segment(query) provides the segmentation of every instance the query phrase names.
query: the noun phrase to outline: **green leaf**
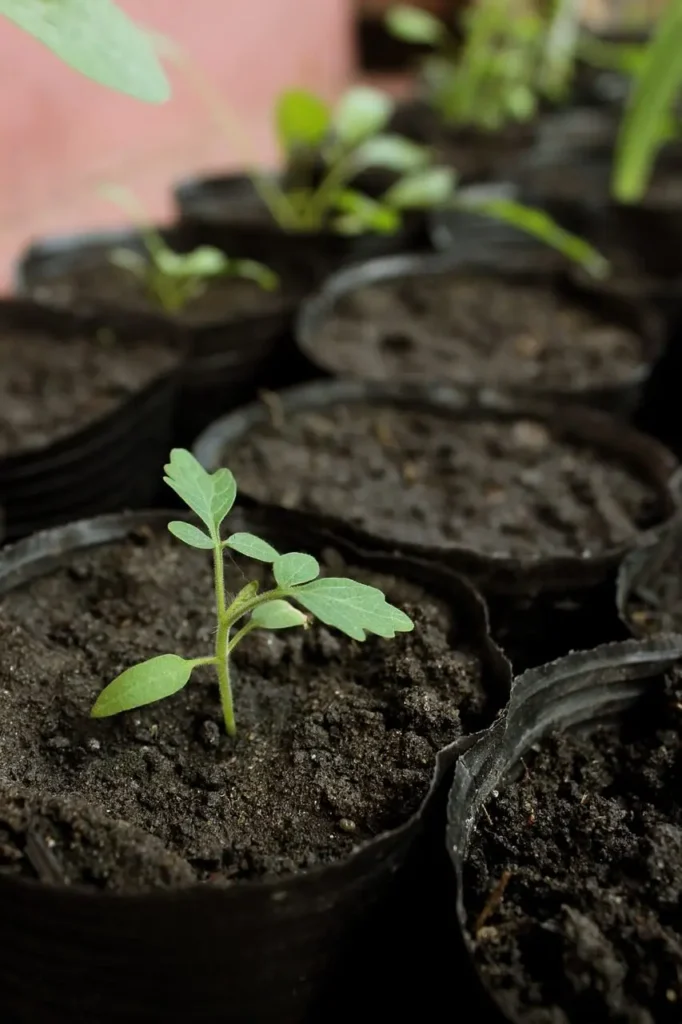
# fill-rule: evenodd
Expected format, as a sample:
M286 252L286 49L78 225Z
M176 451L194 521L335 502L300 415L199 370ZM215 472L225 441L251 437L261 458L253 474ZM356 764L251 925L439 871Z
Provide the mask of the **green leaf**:
M184 449L172 449L170 456L170 461L165 467L164 481L199 517L209 529L212 534L216 533L223 520L233 506L237 491L235 479L229 469L220 469L212 474L207 472L190 452Z
M307 618L300 610L283 600L273 600L255 608L250 619L260 627L273 630L304 626L307 622Z
M674 109L682 81L682 0L671 0L659 18L656 31L643 56L641 70L622 119L617 143L612 185L613 194L618 201L625 203L635 202L641 198L647 188L658 151L664 141L669 115Z
M401 219L399 213L395 209L352 189L344 189L335 196L334 206L345 215L334 222L334 230L341 234L356 235L366 232L372 232L380 234L392 234L399 228Z
M173 521L168 523L168 528L171 534L189 546L201 549L210 550L214 548L214 542L212 538L192 524L180 521Z
M258 594L259 589L259 585L258 581L254 580L245 585L238 593L230 605L230 611L234 612L238 605L247 603Z
M397 134L382 134L366 141L359 146L354 155L354 163L358 170L374 167L392 170L402 173L426 166L431 158L431 153L429 149Z
M424 170L418 171L403 178L390 188L384 196L384 201L399 209L415 209L432 208L443 205L451 199L455 190L456 182L456 173L453 169L444 167L434 167Z
M183 688L189 680L194 666L193 662L172 654L165 654L136 665L123 672L101 692L91 711L91 716L97 718L107 717L160 700L173 694Z
M212 246L200 246L187 253L177 253L167 248L160 253L157 262L161 270L169 276L180 277L194 276L200 278L209 278L223 275L230 272L230 261L222 251Z
M538 239L579 265L596 278L603 278L609 273L610 267L609 262L593 247L587 242L558 225L549 214L542 210L524 206L511 200L501 199L465 202L461 204L462 208L502 221Z
M388 9L385 19L385 23L390 33L398 39L417 44L428 44L436 46L445 40L447 33L445 26L438 18L426 11L410 5L399 4Z
M129 272L139 279L143 279L147 276L149 269L149 261L140 253L128 248L120 247L109 251L108 256L109 262L113 265Z
M315 579L320 571L320 566L315 558L307 554L296 552L280 555L273 563L273 574L278 585L282 588L295 587Z
M240 259L231 261L233 265L236 276L255 281L264 291L274 291L280 286L280 279L278 275L267 266L254 260Z
M394 106L392 99L385 93L379 90L363 86L358 86L347 91L341 99L335 111L332 125L335 135L345 146L352 147L383 129L391 116Z
M276 549L270 544L253 534L245 532L238 532L233 534L224 542L224 546L228 547L237 552L247 557L267 563L271 563L280 557Z
M318 148L329 132L331 117L329 108L320 98L305 90L296 89L283 92L279 98L276 109L276 128L280 144L287 154L299 146Z
M136 25L112 0L0 0L0 13L40 41L68 65L87 77L113 89L150 103L162 103L170 97L169 85L158 59L150 36Z
M294 598L323 623L336 628L358 641L366 640L366 633L373 633L386 638L393 638L396 632L413 630L414 623L404 612L387 602L385 596L379 589L347 579L339 578L321 578L295 590Z

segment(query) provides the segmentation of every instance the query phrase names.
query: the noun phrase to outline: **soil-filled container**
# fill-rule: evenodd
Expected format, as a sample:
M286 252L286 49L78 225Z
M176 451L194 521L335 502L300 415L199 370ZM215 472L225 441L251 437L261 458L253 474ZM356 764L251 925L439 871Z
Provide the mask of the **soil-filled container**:
M580 588L604 581L646 530L668 519L677 504L667 484L677 462L664 447L603 413L577 407L518 404L499 395L432 388L421 395L379 385L334 381L314 383L280 394L275 402L257 403L216 422L198 438L194 453L207 469L228 465L239 479L242 498L295 511L304 520L321 516L329 524L342 524L365 545L443 561L479 580L486 590L519 591Z
M246 278L224 276L208 280L205 290L175 314L165 313L137 276L111 262L111 252L122 247L144 255L146 251L139 231L110 231L39 241L30 246L17 266L15 286L19 294L28 296L47 308L70 309L85 320L104 320L115 327L132 322L175 336L187 351L178 415L178 435L183 444L218 415L254 397L260 388L280 387L305 378L292 338L292 324L295 311L307 287L283 262L271 266L281 279L279 287L271 291ZM180 228L161 232L168 246L179 252L189 251L194 245ZM245 255L234 248L227 255L237 258Z
M6 541L82 516L147 506L158 489L159 472L171 440L181 349L144 326L88 327L65 311L44 309L27 300L6 300L0 303L0 540Z
M679 782L682 635L671 635L607 645L529 671L515 680L509 707L500 721L459 761L449 803L448 845L458 879L458 913L464 938L478 971L486 1021L541 1022L641 1022L647 1024L677 1023L682 999L682 920L679 907L682 872L682 811Z
M405 215L401 229L394 234L364 234L357 236L345 236L326 230L319 232L286 232L279 227L260 198L249 177L241 175L224 175L211 177L195 177L179 183L173 191L182 228L196 244L213 243L226 251L274 265L286 265L313 288L342 266L427 245L426 220L422 213Z
M338 272L301 308L297 328L298 343L306 357L321 369L336 376L407 385L446 384L458 387L507 391L518 397L558 401L582 402L624 413L632 411L664 344L663 321L646 305L593 284L580 283L568 272L491 265L487 260L452 254L390 257Z
M641 637L668 632L682 632L682 518L677 516L652 533L646 542L631 552L620 567L617 584L617 606L622 620L634 636Z
M431 956L423 937L442 927L447 860L441 837L452 762L508 700L510 668L490 639L484 603L466 581L447 570L400 558L365 555L340 537L296 525L286 516L236 512L229 518L232 530L250 530L284 550L302 547L319 558L323 574L342 575L383 587L388 599L409 612L416 630L360 644L312 620L307 629L260 632L245 638L232 656L237 736L225 735L216 681L204 667L176 697L106 720L87 717L97 694L121 669L162 652L198 657L210 651L216 610L210 554L180 544L166 530L169 513L142 513L91 520L30 538L0 555L2 662L0 758L0 1007L3 1021L108 1024L193 1020L198 1024L346 1020L359 1002L377 1012L424 1000L422 979ZM225 561L227 591L241 590L246 579L266 579L270 568L238 557ZM414 988L405 981L413 964L420 965Z

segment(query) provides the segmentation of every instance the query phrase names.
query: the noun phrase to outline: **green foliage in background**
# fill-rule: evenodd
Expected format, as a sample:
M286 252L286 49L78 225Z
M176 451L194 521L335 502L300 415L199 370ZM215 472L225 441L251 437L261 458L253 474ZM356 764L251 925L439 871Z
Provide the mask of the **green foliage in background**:
M671 0L660 19L650 42L645 48L636 70L636 80L621 124L613 169L612 190L616 200L632 204L642 198L648 186L658 152L663 144L679 135L680 121L678 105L682 76L682 0Z

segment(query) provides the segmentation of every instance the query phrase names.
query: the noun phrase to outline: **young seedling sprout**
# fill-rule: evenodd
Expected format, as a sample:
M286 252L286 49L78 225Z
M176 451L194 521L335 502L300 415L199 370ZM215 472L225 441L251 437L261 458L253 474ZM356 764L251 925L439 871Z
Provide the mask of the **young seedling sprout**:
M275 112L276 131L286 167L280 181L274 181L257 171L252 179L274 218L284 230L317 232L328 228L339 234L355 235L363 232L391 234L399 228L405 211L440 205L453 193L456 177L450 168L434 166L433 151L386 129L394 108L393 100L381 91L362 86L349 89L333 109L319 97L303 89L285 90L279 97ZM354 186L355 179L367 170L389 171L395 180L380 198L373 198Z
M236 730L230 674L230 656L241 641L253 630L307 627L309 615L361 642L369 632L390 639L398 632L413 630L413 622L404 612L387 602L380 589L345 578L320 577L319 562L309 554L299 552L279 553L270 543L252 534L239 531L222 540L221 527L236 498L237 488L233 475L226 467L210 474L185 449L173 449L164 480L199 518L205 529L181 520L167 524L172 535L191 547L212 551L217 628L213 654L189 659L173 654L162 654L127 669L102 691L90 712L94 718L107 717L163 699L183 689L197 666L215 666L226 731L232 737ZM226 549L271 565L275 585L260 594L258 580L249 581L228 603L224 574L224 553Z
M125 189L107 188L106 194L134 216L146 252L122 246L112 250L109 255L110 262L134 275L144 286L148 296L168 314L178 314L192 301L200 297L206 289L210 280L220 277L239 277L252 280L265 290L272 291L279 286L277 274L264 265L252 260L230 258L216 247L205 245L200 246L187 253L178 253L168 246L159 231L145 223L145 219L133 197Z

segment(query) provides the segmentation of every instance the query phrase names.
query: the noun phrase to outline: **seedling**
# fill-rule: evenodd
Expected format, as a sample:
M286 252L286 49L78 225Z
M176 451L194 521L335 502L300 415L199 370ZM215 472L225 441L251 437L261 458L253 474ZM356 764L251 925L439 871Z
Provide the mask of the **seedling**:
M297 182L299 187L287 190L269 180L261 195L282 227L289 230L320 230L326 225L339 233L352 235L364 232L391 233L400 226L404 214L413 210L460 208L499 220L535 237L583 266L596 277L606 274L607 263L590 245L558 226L546 213L509 201L462 200L457 192L457 173L453 168L435 165L431 151L400 136L381 132L392 109L392 101L374 90L358 88L348 92L334 114L317 98L301 91L285 93L280 100L278 116L279 135L287 154L287 172L282 179ZM349 178L371 167L393 170L398 179L376 200L348 185ZM317 187L300 184L321 157L328 169Z
M272 291L279 286L278 276L266 266L252 260L230 258L214 246L202 245L187 253L178 253L168 246L160 233L146 222L144 215L132 194L120 187L109 187L101 191L134 216L145 249L144 253L128 247L118 247L109 253L110 262L130 273L142 282L149 297L168 314L178 314L192 301L200 297L205 291L210 280L220 277L239 277L252 280L265 290Z
M645 46L639 63L635 64L635 83L620 127L613 170L612 193L618 201L626 203L637 202L642 198L649 184L657 156L662 146L680 135L679 97L682 86L682 0L671 0L660 17L655 31L649 43Z
M641 56L641 46L604 41L580 31L578 3L574 0L550 0L545 4L531 0L480 0L465 11L462 17L464 38L461 43L444 22L428 12L408 5L397 5L387 11L386 22L389 31L402 40L429 46L434 51L423 61L422 72L429 101L445 123L454 127L471 127L485 131L497 131L510 122L524 122L533 119L543 99L557 105L567 99L578 59L598 68L630 72Z
M413 622L404 612L387 602L380 589L343 578L321 577L318 561L308 553L292 552L281 554L268 542L250 533L237 532L221 540L221 528L236 499L237 485L231 472L226 467L210 474L185 449L173 449L164 480L199 518L205 529L181 520L167 524L174 537L192 547L212 552L217 626L214 654L191 659L164 653L127 669L103 690L90 712L94 718L107 717L161 700L181 690L188 682L195 667L212 666L216 668L226 732L234 737L236 730L230 674L230 656L241 641L255 629L274 630L308 626L309 614L360 642L370 633L390 639L398 632L413 630ZM275 586L261 593L256 579L246 584L229 603L225 589L224 554L227 549L271 565ZM290 602L295 601L305 612Z
M348 91L334 109L312 93L301 89L286 90L279 98L275 114L276 129L284 160L284 171L276 181L256 171L252 176L255 185L274 218L283 229L294 232L331 230L341 234L392 233L398 229L405 209L437 205L452 193L456 177L448 168L434 167L432 151L397 134L385 131L393 110L393 102L385 93L366 87L357 87ZM397 182L376 200L353 186L354 179L367 170L391 171Z
M422 71L429 100L446 124L457 126L469 126L495 132L509 121L526 121L535 115L538 101L536 78L541 64L545 25L543 16L526 2L516 3L512 11L509 0L481 0L463 13L464 40L461 44L444 22L428 12L408 5L399 5L389 10L386 17L387 28L397 37L410 42L425 44L433 48L433 53L424 60Z

